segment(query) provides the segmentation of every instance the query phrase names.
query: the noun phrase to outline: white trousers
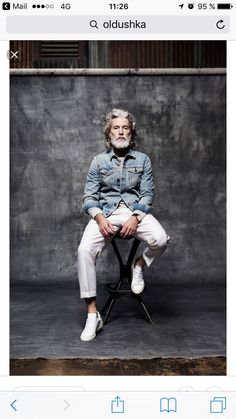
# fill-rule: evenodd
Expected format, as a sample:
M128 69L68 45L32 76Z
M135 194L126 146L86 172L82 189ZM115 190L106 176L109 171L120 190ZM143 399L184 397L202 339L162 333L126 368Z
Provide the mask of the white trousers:
M97 256L101 253L105 246L112 240L112 236L108 239L104 238L100 231L97 223L95 220L91 219L86 227L78 249L78 275L80 287L81 298L88 298L96 296L96 276L95 265ZM161 255L166 248L169 240L169 237L160 224L151 214L147 214L137 226L136 232L134 236L140 240L145 242L147 245L142 255L148 267L156 257ZM114 211L107 219L113 224L117 231L123 226L126 221L130 218L132 211L128 208L121 207Z

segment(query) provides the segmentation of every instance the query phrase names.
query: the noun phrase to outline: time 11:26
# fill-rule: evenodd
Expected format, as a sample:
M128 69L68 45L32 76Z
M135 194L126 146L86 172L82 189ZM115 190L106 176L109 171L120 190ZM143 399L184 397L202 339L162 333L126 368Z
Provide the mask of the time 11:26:
M110 3L109 5L110 9L115 9L115 10L119 9L120 10L125 10L123 9L127 10L128 8L128 3L117 3L119 4L114 3Z

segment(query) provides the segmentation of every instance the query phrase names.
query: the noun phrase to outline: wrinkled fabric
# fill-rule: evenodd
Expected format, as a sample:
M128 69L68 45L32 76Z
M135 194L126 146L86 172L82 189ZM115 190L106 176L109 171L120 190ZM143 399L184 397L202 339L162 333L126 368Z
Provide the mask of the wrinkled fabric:
M78 275L80 286L81 298L86 298L95 297L97 294L97 285L95 265L96 265L96 260L106 245L112 240L112 236L108 239L103 236L99 229L99 227L95 220L90 220L86 227L78 249ZM160 257L165 250L169 241L169 237L159 222L149 213L137 226L137 230L133 236L146 243L146 247L142 254L146 264L149 267L156 257ZM115 229L114 236L119 229L124 225L133 213L127 208L119 208L111 214L108 219L112 224Z

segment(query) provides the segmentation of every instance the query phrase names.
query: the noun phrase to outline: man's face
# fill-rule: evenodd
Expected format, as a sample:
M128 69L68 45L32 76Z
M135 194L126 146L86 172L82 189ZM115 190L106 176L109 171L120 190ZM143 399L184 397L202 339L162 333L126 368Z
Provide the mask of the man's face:
M129 147L131 139L131 130L128 119L126 118L118 118L113 118L112 122L109 136L112 147L116 148L117 149L124 149Z

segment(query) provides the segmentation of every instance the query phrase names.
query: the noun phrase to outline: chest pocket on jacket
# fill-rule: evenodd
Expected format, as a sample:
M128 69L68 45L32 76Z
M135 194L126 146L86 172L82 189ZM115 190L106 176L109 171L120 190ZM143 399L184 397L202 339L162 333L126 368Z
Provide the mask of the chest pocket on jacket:
M101 169L100 172L102 185L109 186L111 186L114 182L114 169Z
M140 184L143 172L143 167L141 166L137 166L135 167L129 167L127 168L128 178L129 183L131 187L138 187Z

